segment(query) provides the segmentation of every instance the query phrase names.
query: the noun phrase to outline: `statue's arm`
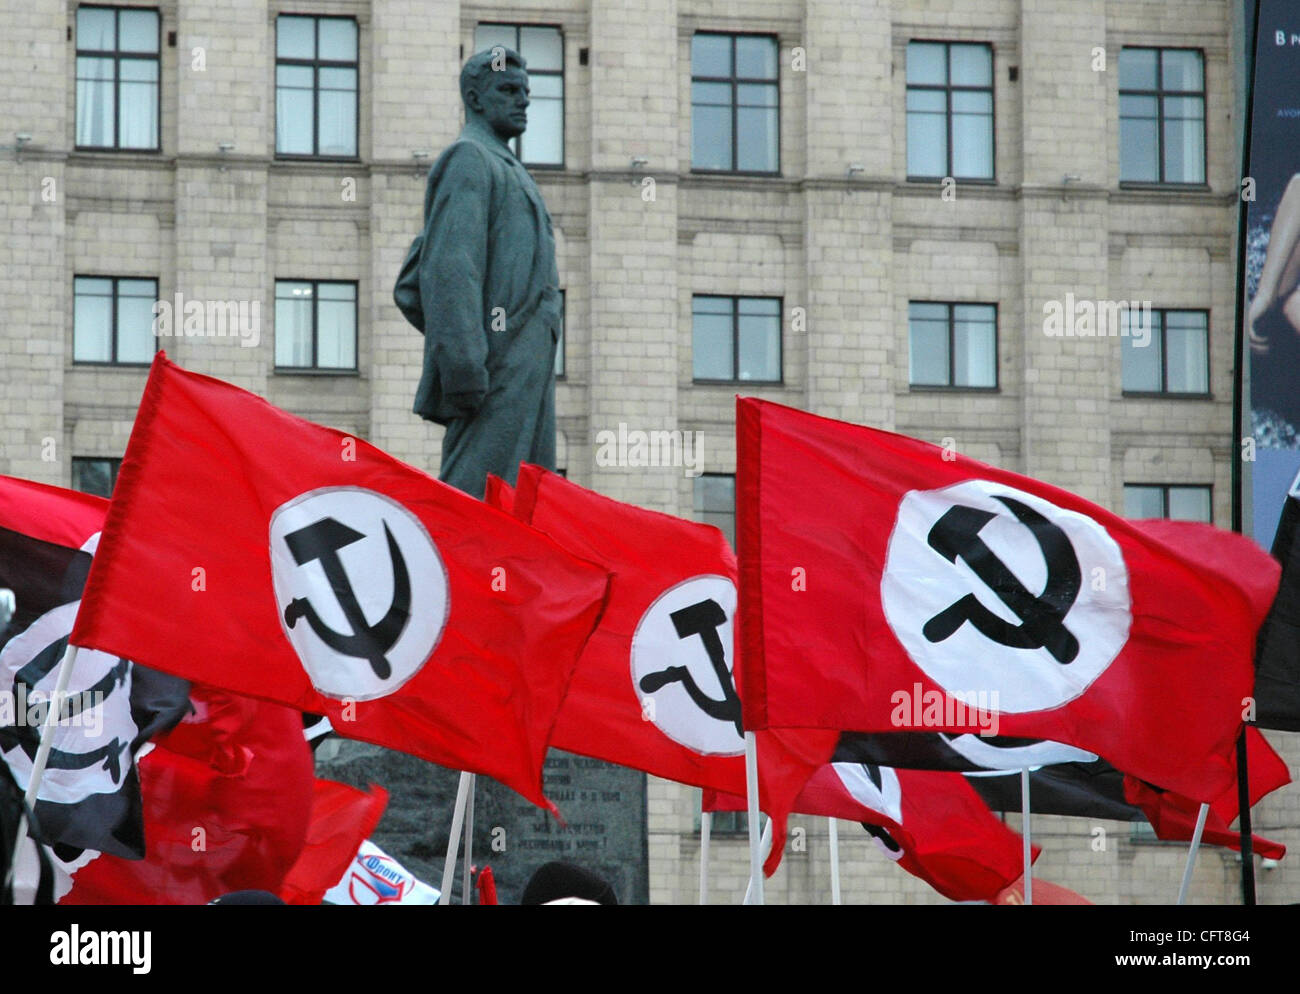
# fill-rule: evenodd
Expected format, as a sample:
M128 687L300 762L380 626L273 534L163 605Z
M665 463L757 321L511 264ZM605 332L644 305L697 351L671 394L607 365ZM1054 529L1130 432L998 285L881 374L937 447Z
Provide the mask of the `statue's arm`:
M488 390L486 322L483 309L492 180L482 153L463 142L449 152L449 158L435 190L426 225L425 244L420 270L420 287L426 336L436 336L443 397L469 414L480 406Z

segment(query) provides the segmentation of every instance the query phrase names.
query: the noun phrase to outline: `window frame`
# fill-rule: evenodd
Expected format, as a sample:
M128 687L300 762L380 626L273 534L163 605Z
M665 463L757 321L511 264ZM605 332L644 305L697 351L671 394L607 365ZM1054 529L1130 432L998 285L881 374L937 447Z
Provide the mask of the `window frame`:
M1122 487L1126 490L1130 488L1160 489L1161 495L1161 501L1162 507L1161 520L1198 520L1196 519L1173 519L1169 517L1170 491L1174 489L1189 490L1201 490L1205 492L1208 498L1209 518L1203 523L1214 524L1214 484L1143 482L1125 482Z
M909 299L907 303L909 310L907 325L908 335L908 380L909 392L1000 393L1000 308L998 302L978 301L961 301L922 299ZM988 386L958 385L954 383L956 360L954 312L956 306L971 306L990 307L993 311L993 360L994 382ZM947 307L948 380L947 384L918 384L911 381L911 355L912 335L910 309L913 304L941 305Z
M992 42L957 41L929 38L913 38L908 40L904 55L904 166L907 182L931 183L949 178L960 183L981 184L994 186L998 184L997 127L996 50ZM946 160L946 172L940 176L913 174L907 170L907 93L913 90L938 91L945 93ZM990 99L990 134L991 174L987 177L957 177L953 171L953 121L952 94L954 90L965 92L988 92ZM906 48L914 44L935 44L944 46L945 72L946 82L942 85L908 83L906 77ZM951 81L951 50L954 45L966 45L986 48L989 54L990 84L986 87L980 86L954 85Z
M275 148L274 159L296 162L356 162L361 160L361 117L360 98L362 78L361 67L361 23L357 17L350 15L299 13L290 10L276 11L275 29L273 41L274 53L273 71L274 79L272 138ZM355 153L351 155L323 155L316 151L309 153L280 152L278 141L278 95L279 91L278 72L281 65L304 67L313 69L312 101L313 127L313 149L319 150L320 126L320 69L353 69L356 74L356 87L354 91ZM278 53L279 22L284 17L310 17L314 23L316 57L312 59L282 58ZM351 63L338 60L324 60L320 58L320 24L321 20L344 20L353 22L357 32L357 50L356 61Z
M759 386L784 386L784 323L785 317L784 296L758 296L747 294L692 293L692 354L692 385L724 385L733 386L739 384ZM777 301L777 355L778 375L776 379L739 379L740 361L739 328L739 304L740 300L762 300ZM694 334L695 300L699 297L710 297L729 300L731 305L731 334L733 378L696 378L694 374L694 359L695 343Z
M73 123L73 151L133 154L160 154L162 150L162 112L163 108L162 67L163 15L159 7L86 3L76 5L71 21L75 39L72 62L74 101ZM124 11L144 11L153 13L157 16L158 36L157 48L154 54L128 52L125 57L142 62L151 58L157 65L155 126L156 144L150 148L121 146L121 78L120 65L124 54L119 47L111 51L82 48L76 25L78 12L83 9L113 10L115 39L120 39L120 14ZM113 145L83 145L76 141L81 103L76 93L78 80L77 62L81 57L96 58L112 58L114 76L112 81L114 98Z
M525 70L530 79L535 75L539 76L558 77L561 84L560 111L560 140L561 154L559 163L547 163L531 162L520 153L526 152L526 131L511 141L517 142L516 158L528 169L563 171L567 168L567 105L568 101L566 41L563 24L482 20L475 23L475 33L480 26L512 28L515 33L514 50L524 57L520 48L521 28L542 28L555 30L560 38L560 70L535 70L530 68Z
M281 366L275 359L275 341L281 333L278 319L275 324L272 346L272 369L275 374L304 375L346 376L359 374L361 357L359 312L360 304L359 281L342 279L317 279L298 277L276 277L273 281L273 309L279 300L278 287L280 283L306 283L312 286L311 332L311 348L312 366ZM353 288L353 311L354 365L350 367L322 367L318 365L319 342L318 311L320 296L317 288L321 285L347 285Z
M688 45L699 35L725 37L730 40L732 75L728 77L696 76L692 65L690 69L689 86L698 83L730 83L731 155L732 169L715 169L696 167L694 163L694 98L690 98L691 114L691 138L688 144L692 174L717 176L782 177L782 119L780 38L777 34L766 32L733 32L713 30L697 30L691 33ZM738 152L738 110L737 95L739 85L767 85L774 86L777 98L776 111L776 162L773 170L751 170L734 168ZM741 37L755 37L769 39L776 47L776 75L773 80L736 76L736 40Z
M1117 87L1118 102L1125 96L1138 96L1155 97L1157 106L1157 154L1158 176L1156 180L1123 179L1122 111L1117 105L1120 140L1119 155L1120 188L1164 188L1201 190L1209 188L1209 172L1210 150L1208 142L1208 81L1207 62L1204 49L1192 46L1121 45L1121 59L1123 51L1152 51L1156 53L1156 90L1133 90ZM1199 96L1202 108L1202 179L1198 181L1169 180L1165 178L1166 169L1164 123L1165 119L1165 100L1167 96ZM1163 90L1163 53L1171 51L1195 52L1199 56L1202 80L1200 91Z
M121 469L122 457L78 456L73 455L71 460L70 473L70 489L74 489L79 493L93 494L93 491L81 490L76 487L76 472L78 463L109 463L110 475L110 482L109 493L105 495L97 495L110 499Z
M1210 308L1153 308L1151 314L1159 316L1160 360L1160 388L1156 390L1128 390L1123 387L1123 351L1121 355L1121 396L1127 399L1213 400L1212 368L1210 360L1211 351L1211 331ZM1206 390L1202 392L1168 390L1168 360L1166 316L1171 313L1180 314L1202 314L1205 319L1205 342L1204 363Z
M72 327L73 341L70 356L75 367L146 369L152 364L153 358L141 361L123 361L116 358L118 351L118 303L119 297L118 286L120 281L150 281L154 284L153 300L156 304L160 299L158 293L159 282L158 277L126 275L107 275L87 273L74 273L72 287ZM111 280L109 347L110 358L106 360L85 360L76 358L77 329L76 320L77 283L79 279ZM154 356L160 351L159 337L156 332L157 310L150 329L154 344Z

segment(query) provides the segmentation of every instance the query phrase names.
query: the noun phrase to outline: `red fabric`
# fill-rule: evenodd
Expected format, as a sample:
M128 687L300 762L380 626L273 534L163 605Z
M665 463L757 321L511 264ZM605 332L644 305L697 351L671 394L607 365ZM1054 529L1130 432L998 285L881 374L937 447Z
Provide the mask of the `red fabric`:
M764 401L738 401L738 525L741 560L742 693L747 727L812 727L864 731L897 731L894 694L918 692L952 700L915 662L887 621L881 584L900 506L905 495L981 480L993 488L1010 487L1090 520L1104 530L1122 555L1131 613L1127 636L1110 664L1072 698L1040 709L1000 709L999 735L1062 741L1098 753L1119 769L1198 799L1214 800L1232 783L1234 743L1241 725L1241 700L1252 693L1254 636L1268 609L1279 572L1276 562L1249 540L1201 526L1179 528L1179 536L1123 519L1058 488L983 464L914 439L820 417ZM923 589L948 566L937 553L929 560L915 559L908 576L891 580ZM987 657L1013 677L1025 663L1020 652L986 640ZM978 732L975 720L951 721L942 713L927 729ZM805 570L805 589L792 589L792 569ZM1082 598L1099 578L1085 574Z
M339 882L355 858L363 842L370 836L381 819L387 803L388 794L383 788L372 784L368 792L330 781L318 779L314 782L310 820L305 847L287 875L279 893L286 904L319 905L327 892Z
M1032 886L1034 905L1092 905L1092 902L1072 890L1039 878L1035 875ZM1023 876L1013 884L999 893L991 903L998 905L1023 905L1025 901Z
M496 507L508 513L513 514L515 491L513 487L501 478L489 473L486 479L485 496L484 501L491 506Z
M41 541L78 550L90 536L102 528L109 502L101 497L12 477L0 476L0 518L5 527Z
M478 904L483 905L498 905L498 897L493 873L490 866L485 866L479 875L476 884L478 891Z
M143 861L100 855L74 873L72 890L59 902L63 904L204 904L225 893L250 889L277 892L306 841L313 781L311 752L302 735L301 714L287 708L196 686L190 696L197 712L155 742L154 748L139 761L144 806L147 855Z
M553 733L552 746L619 764L683 783L743 794L745 790L743 743L738 734L734 738L735 754L707 754L675 739L647 715L630 670L633 638L648 609L665 593L693 577L716 576L737 583L736 559L719 529L612 500L536 466L522 464L513 498L514 513L578 556L601 565L614 575L606 610L580 658ZM822 752L833 747L839 733L818 730L761 731L757 737L761 806L774 818L775 844L767 873L775 872L783 849L785 816L803 784L820 764ZM706 658L701 648L693 658Z
M603 570L571 557L550 540L504 514L346 434L301 420L228 383L181 370L160 353L151 370L72 638L73 643L111 651L164 671L327 716L339 734L402 750L442 765L491 776L542 805L542 765L552 724L579 653L599 614L609 578ZM349 700L318 693L288 638L272 572L270 531L273 513L293 499L327 488L367 491L361 499L400 509L390 513L398 528L423 529L440 557L447 591L446 619L431 653L403 685L375 699ZM411 583L435 591L442 582L435 568L415 572ZM203 568L206 589L195 591L193 569ZM412 595L411 619L428 599Z
M1125 799L1141 807L1161 840L1188 841L1192 838L1200 806L1199 802L1173 792L1159 790L1131 776L1124 776ZM1256 727L1247 726L1247 762L1250 784L1250 802L1252 807L1264 796L1292 781L1286 763ZM1230 828L1240 812L1235 775L1234 783L1211 803L1202 837L1203 843L1223 846L1240 852L1240 833ZM1253 839L1253 848L1267 858L1280 859L1286 854L1285 845L1255 835Z
M960 773L878 768L881 778L897 778L898 795L871 805L848 789L836 768L859 772L862 764L827 764L815 772L793 804L794 813L868 823L885 829L902 850L889 856L907 871L953 901L989 900L1023 874L1023 840L993 814ZM711 811L744 811L744 797L705 791L702 810ZM1034 846L1031 858L1036 859L1041 848ZM888 805L895 805L892 811L881 810Z

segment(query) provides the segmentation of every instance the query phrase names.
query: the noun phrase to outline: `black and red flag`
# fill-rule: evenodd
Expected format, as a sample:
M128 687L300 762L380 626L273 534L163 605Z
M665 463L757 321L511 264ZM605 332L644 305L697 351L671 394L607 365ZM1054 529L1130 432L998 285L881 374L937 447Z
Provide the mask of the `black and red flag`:
M883 732L906 730L988 733L1061 742L1096 753L1130 774L1197 800L1212 801L1234 783L1234 745L1242 724L1242 703L1252 690L1254 637L1276 590L1278 565L1249 539L1185 521L1177 539L1147 530L1065 491L911 438L831 420L764 401L738 400L738 525L741 559L742 694L746 728L807 727Z
M1300 731L1300 477L1296 478L1287 495L1272 547L1272 554L1281 564L1282 573L1274 603L1259 633L1254 694L1256 706L1255 722L1261 727L1289 731Z
M864 763L835 761L816 770L795 800L793 809L796 813L855 821L863 825L887 857L949 899L957 901L990 901L1022 877L1024 870L1023 839L995 817L961 774L935 771L896 769ZM703 811L743 811L744 798L705 791Z
M84 651L78 654L67 696L59 701L51 751L35 807L40 839L66 853L84 849L104 851L137 860L145 853L139 781L134 759L144 742L179 721L188 709L188 686L183 680L139 666L118 654ZM29 481L0 476L0 587L14 591L17 609L0 635L0 754L19 785L26 791L58 674L109 503L102 498ZM148 585L135 590L134 599L148 601Z
M609 579L606 571L576 558L533 529L347 434L304 421L231 384L181 370L160 352L151 369L72 638L74 644L116 652L200 682L325 716L337 733L417 755L440 765L489 775L543 806L542 767L550 732L576 660L599 615Z

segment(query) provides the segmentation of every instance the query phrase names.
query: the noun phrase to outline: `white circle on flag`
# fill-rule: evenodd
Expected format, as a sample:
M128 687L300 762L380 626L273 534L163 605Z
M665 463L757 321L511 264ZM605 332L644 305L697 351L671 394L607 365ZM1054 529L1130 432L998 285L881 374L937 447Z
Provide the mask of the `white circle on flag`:
M368 701L392 694L416 674L435 650L446 624L450 606L449 583L439 551L422 523L405 506L375 491L348 487L318 489L300 495L276 508L270 519L269 550L277 612L283 629L317 692L334 699Z
M632 640L630 660L633 685L641 706L643 719L651 721L672 740L700 754L729 756L744 754L744 738L738 727L740 703L734 685L733 621L737 603L736 585L723 576L704 574L683 581L663 592L642 615Z
M831 764L833 770L849 794L860 803L871 810L885 815L900 826L903 821L901 802L901 788L896 771L892 767L876 766L853 762L836 762ZM881 780L878 785L870 775L871 768L875 770Z
M901 501L889 544L880 591L887 623L916 666L957 700L1007 714L1053 709L1079 696L1105 671L1126 644L1132 620L1128 571L1118 544L1095 520L1020 490L986 480L971 480L937 490L908 492Z

